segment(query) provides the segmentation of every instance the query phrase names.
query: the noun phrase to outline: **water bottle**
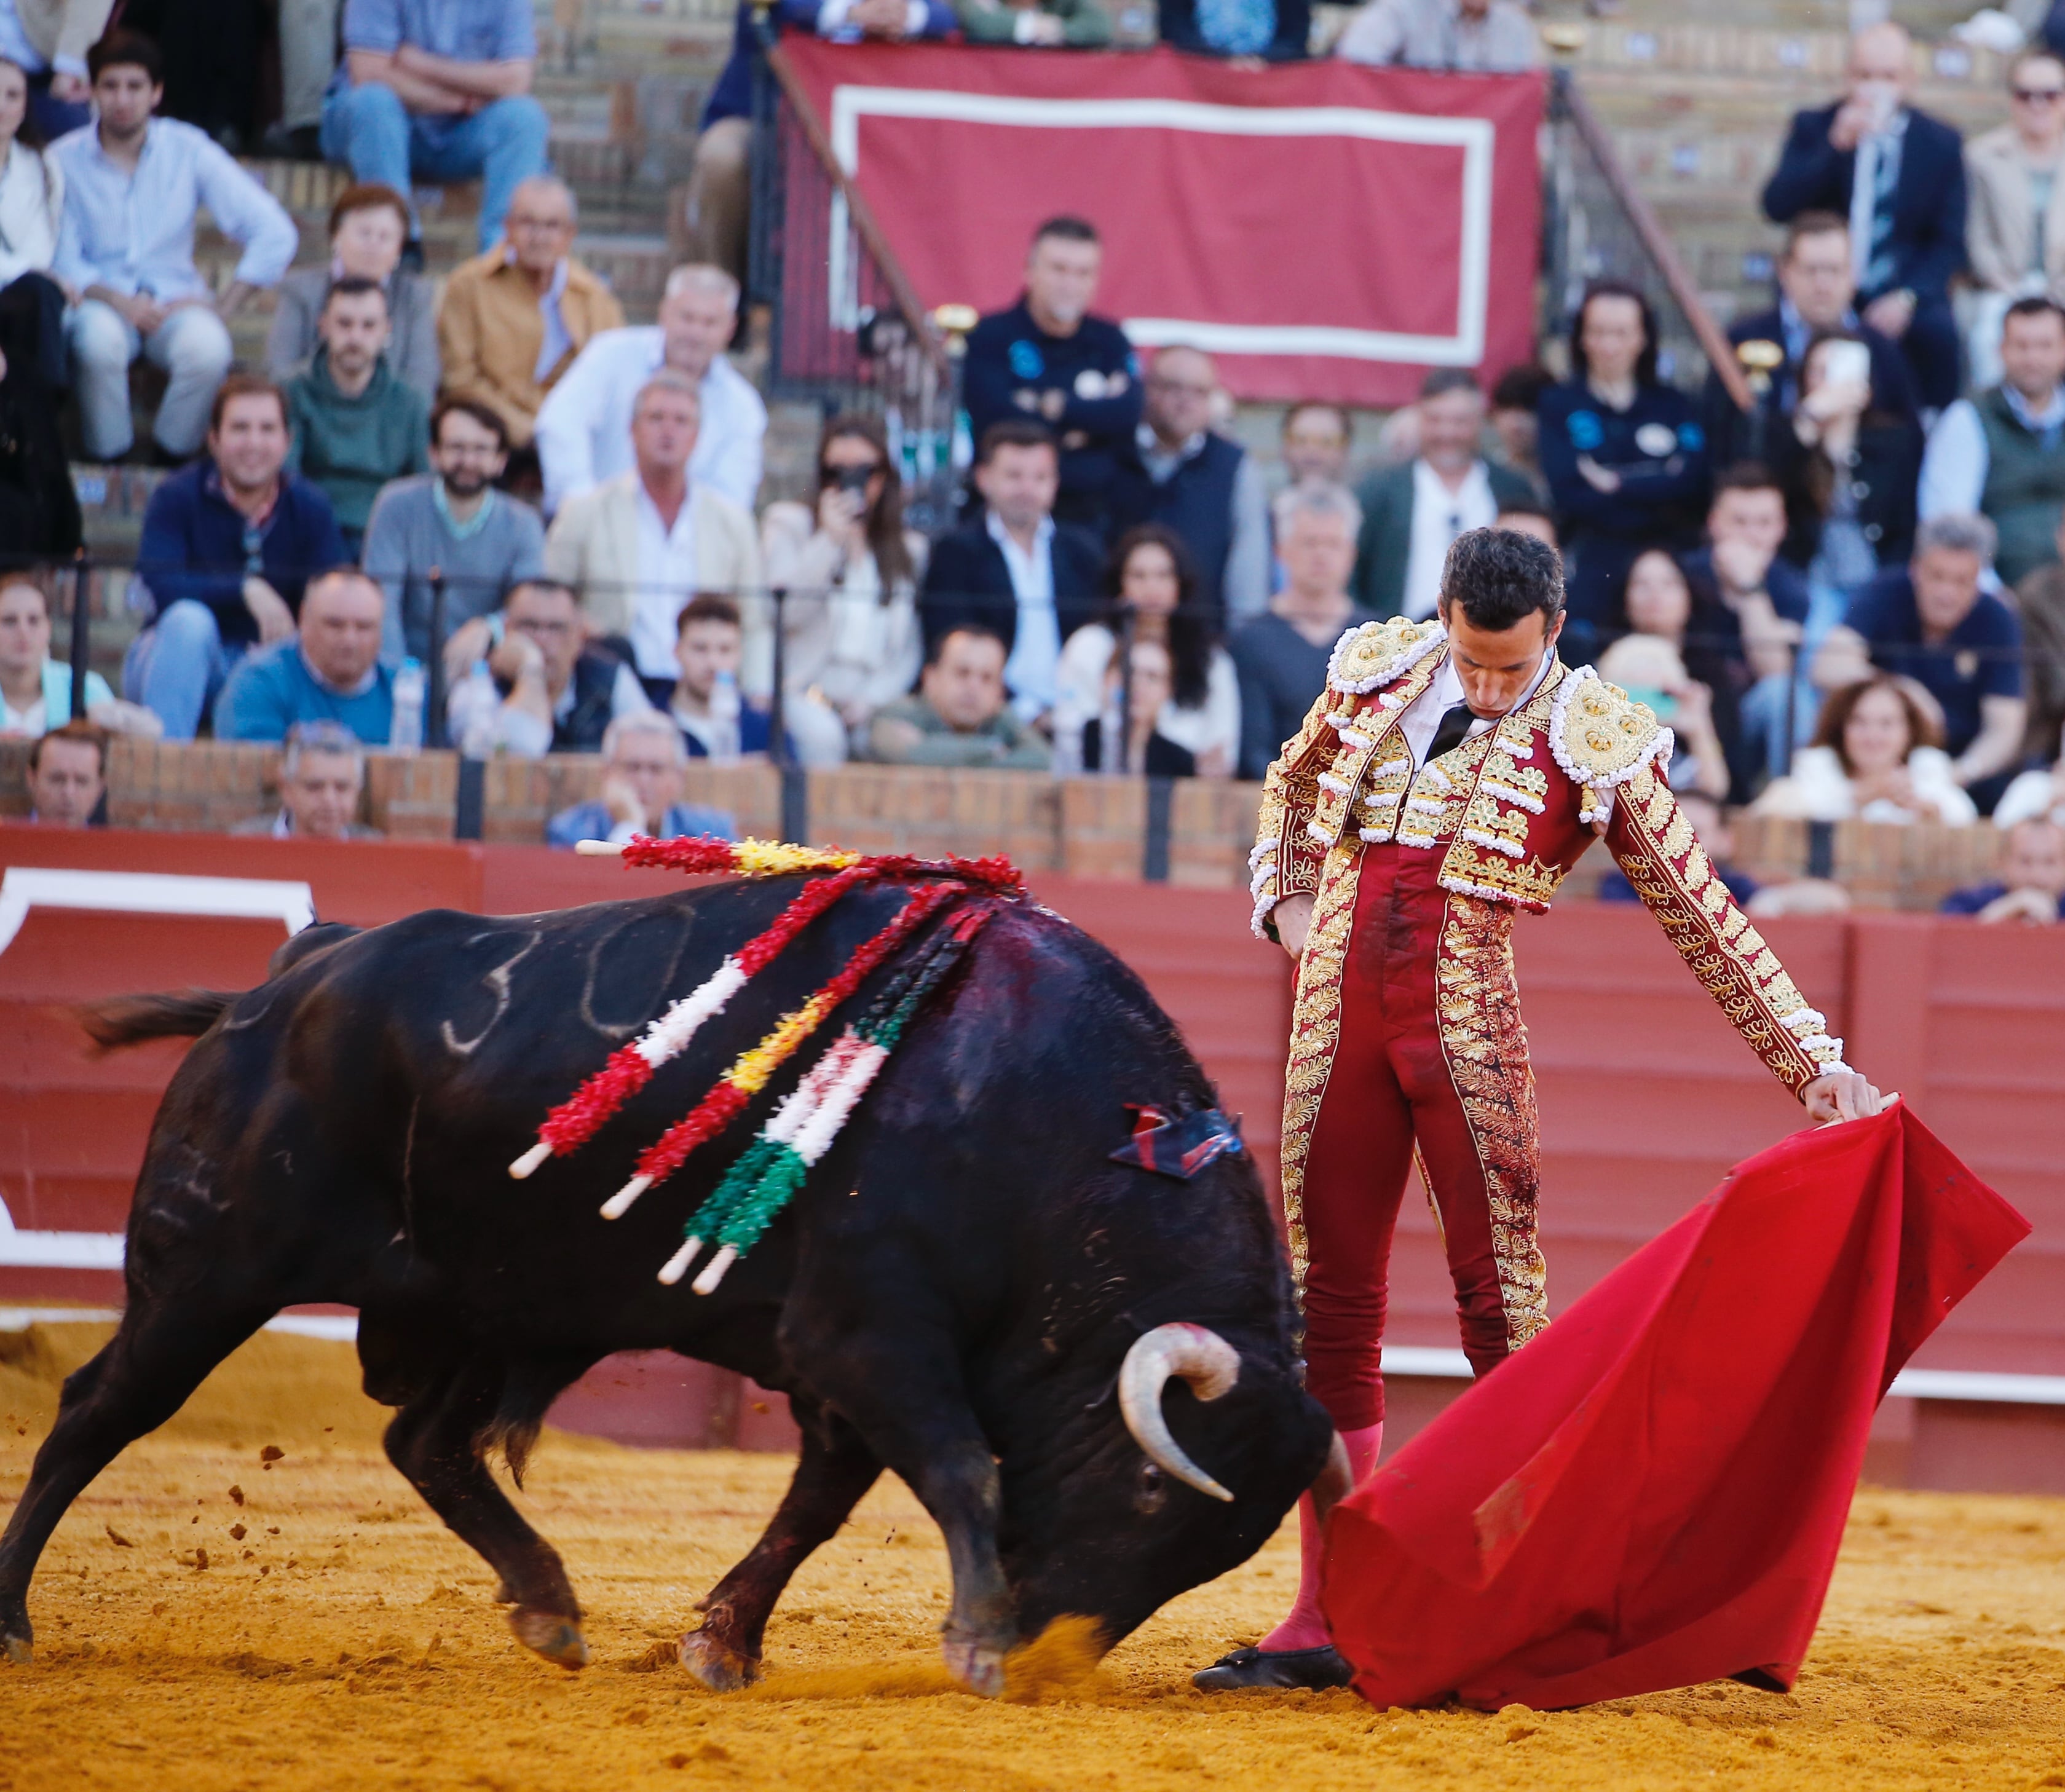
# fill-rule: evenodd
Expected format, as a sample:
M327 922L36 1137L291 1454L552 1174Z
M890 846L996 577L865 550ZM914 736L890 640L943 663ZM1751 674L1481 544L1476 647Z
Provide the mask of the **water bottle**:
M710 725L710 758L716 763L734 763L741 758L741 698L735 674L726 669L717 673L709 700Z
M455 694L451 705L452 730L463 758L484 760L492 754L500 696L487 660L476 659L467 678Z
M415 753L423 746L426 677L424 668L417 659L406 658L394 676L392 685L393 708L389 747L397 752Z

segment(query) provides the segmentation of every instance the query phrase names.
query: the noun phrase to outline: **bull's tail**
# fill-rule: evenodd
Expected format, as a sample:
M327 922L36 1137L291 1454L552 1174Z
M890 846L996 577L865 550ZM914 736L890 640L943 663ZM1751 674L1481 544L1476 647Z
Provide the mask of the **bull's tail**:
M206 1032L237 997L236 993L189 989L178 992L115 997L73 1006L69 1013L93 1042L98 1056L156 1038L197 1037Z

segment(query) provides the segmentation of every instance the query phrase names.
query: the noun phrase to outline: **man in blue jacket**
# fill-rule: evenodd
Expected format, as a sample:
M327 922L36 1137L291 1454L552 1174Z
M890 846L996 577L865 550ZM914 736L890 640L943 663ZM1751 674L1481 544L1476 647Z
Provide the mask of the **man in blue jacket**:
M137 569L152 599L155 618L132 644L124 669L124 694L159 714L168 740L189 740L231 671L254 646L293 638L304 588L311 576L350 560L329 502L317 487L285 471L289 439L285 397L277 386L249 376L232 375L215 395L204 458L164 481L148 504Z
M994 425L1009 419L1041 421L1053 431L1059 443L1061 484L1053 511L1057 522L1087 527L1101 540L1106 532L1120 446L1132 441L1142 418L1143 390L1133 347L1117 323L1089 314L1101 273L1102 249L1095 227L1079 217L1057 216L1040 225L1028 251L1024 293L1014 306L983 318L967 339L963 396L972 432L979 443Z
M1966 184L1962 140L1957 130L1908 104L1913 78L1913 45L1905 29L1887 22L1860 32L1851 46L1849 95L1837 104L1796 113L1781 158L1763 194L1764 209L1774 223L1787 223L1805 211L1829 211L1848 219L1863 322L1902 344L1922 406L1938 410L1954 399L1959 390L1958 341L1949 300L1949 282L1965 263Z

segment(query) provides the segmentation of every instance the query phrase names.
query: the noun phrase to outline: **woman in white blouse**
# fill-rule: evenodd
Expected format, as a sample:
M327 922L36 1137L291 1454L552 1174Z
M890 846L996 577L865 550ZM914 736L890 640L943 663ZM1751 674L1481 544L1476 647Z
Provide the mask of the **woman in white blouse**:
M1951 758L1941 749L1942 730L1935 716L1905 681L1881 673L1832 692L1824 706L1812 743L1799 750L1788 775L1775 779L1752 806L1753 812L1817 821L1861 820L1877 823L1970 825L1978 819L1972 798L1954 780Z
M881 424L871 417L847 414L825 425L818 455L818 496L814 511L792 500L770 504L762 522L764 564L770 588L785 590L784 626L786 717L799 756L806 763L838 763L844 756L847 740L863 741L875 710L909 694L923 660L915 597L929 547L923 536L903 527L900 478Z
M51 273L63 208L64 185L60 168L43 150L40 135L30 115L28 75L18 63L0 59L0 304L34 321L26 329L16 328L14 340L37 342L42 375L52 386L63 382L63 309L71 297Z
M1090 720L1101 718L1101 738L1114 742L1121 735L1115 694L1105 676L1114 661L1118 624L1129 619L1133 638L1161 641L1166 645L1173 672L1173 687L1154 731L1191 754L1200 778L1230 777L1238 754L1240 717L1238 677L1198 596L1194 573L1182 540L1162 525L1147 523L1129 530L1115 544L1108 565L1109 616L1076 630L1062 649L1054 718L1056 771L1065 775L1083 769L1082 731Z

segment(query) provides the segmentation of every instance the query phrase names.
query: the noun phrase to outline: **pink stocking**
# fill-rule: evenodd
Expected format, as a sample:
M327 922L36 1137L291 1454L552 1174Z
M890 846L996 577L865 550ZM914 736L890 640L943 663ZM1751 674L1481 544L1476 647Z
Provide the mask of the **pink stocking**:
M1320 1607L1320 1588L1323 1564L1323 1540L1309 1493L1299 1502L1300 1551L1299 1583L1294 1605L1287 1617L1259 1644L1267 1652L1324 1647L1332 1641ZM1374 1426L1341 1434L1349 1457L1354 1485L1359 1487L1375 1469L1380 1449L1383 1426L1381 1421Z

